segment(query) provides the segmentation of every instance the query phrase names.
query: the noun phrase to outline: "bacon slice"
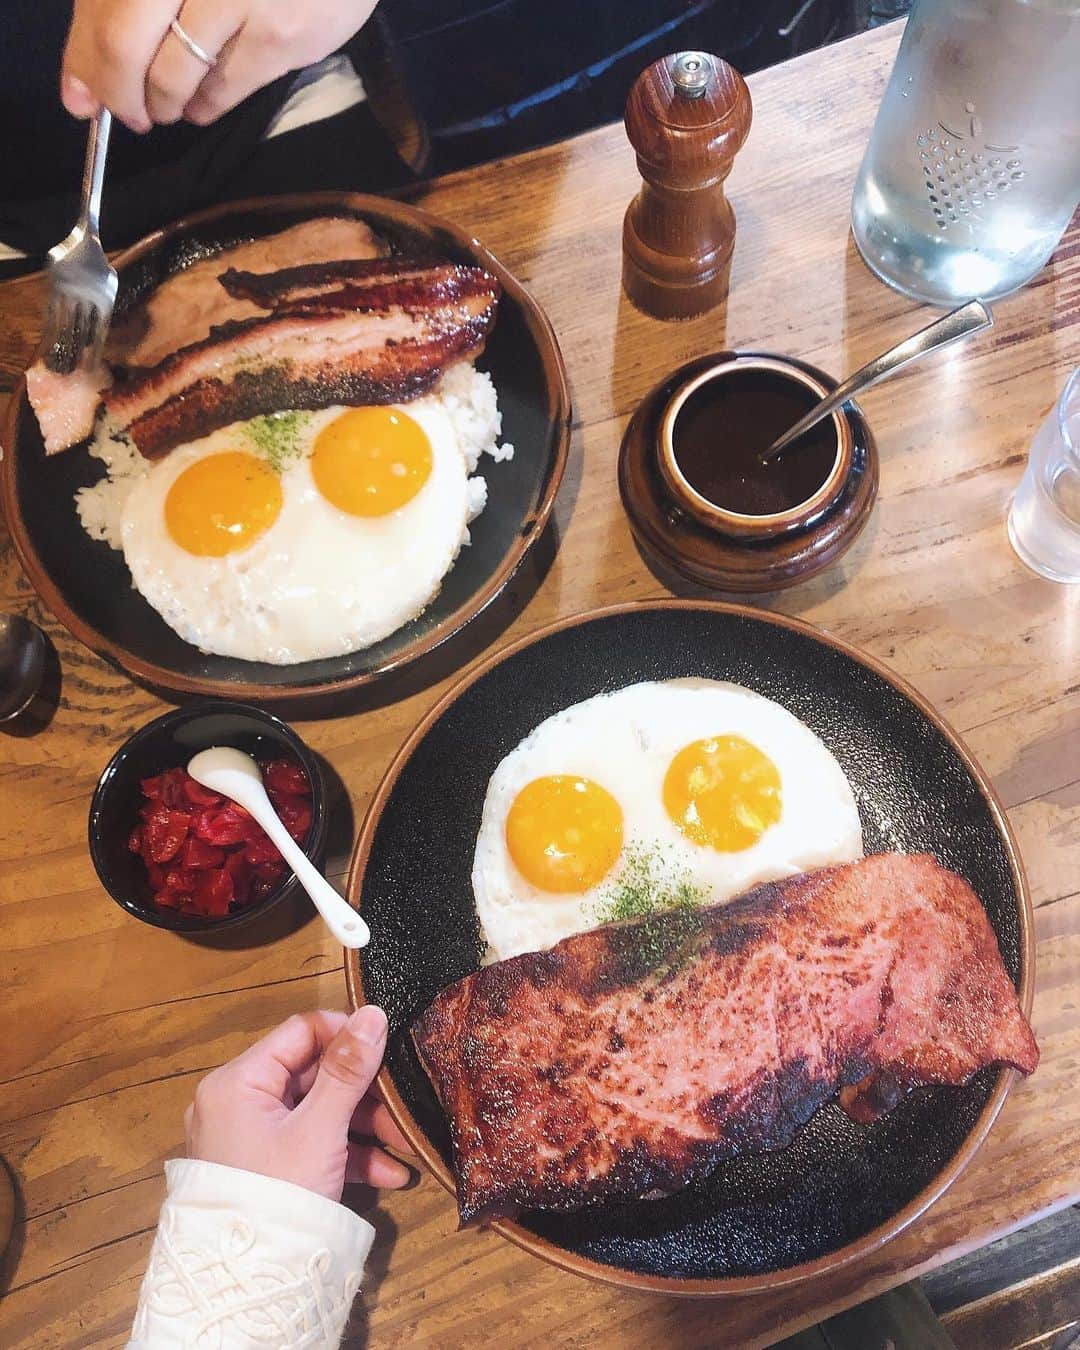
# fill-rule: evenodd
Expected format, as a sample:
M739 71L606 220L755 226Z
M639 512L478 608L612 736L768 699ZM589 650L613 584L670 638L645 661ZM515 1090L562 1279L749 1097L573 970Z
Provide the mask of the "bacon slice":
M266 273L258 273L229 268L218 279L222 287L236 299L249 301L267 310L273 310L300 300L310 299L341 290L344 286L379 287L395 282L422 278L434 272L451 275L476 270L434 260L427 261L414 257L381 257L310 263Z
M40 358L26 372L27 397L38 419L47 456L66 449L86 439L91 435L102 392L109 387L113 376L103 364L83 363L67 374L50 371Z
M985 911L967 883L929 857L884 854L758 887L730 904L683 910L575 935L546 952L526 954L482 969L444 990L413 1027L414 1043L450 1120L461 1223L515 1214L520 1208L573 1209L601 1201L669 1193L702 1177L724 1158L785 1147L815 1111L845 1087L860 1086L840 1101L858 1121L872 1118L919 1084L963 1084L974 1072L993 1063L1033 1072L1039 1052L1004 966Z
M499 285L491 275L479 268L453 264L442 264L423 268L402 268L395 274L373 275L362 281L342 277L335 286L327 280L319 289L287 288L273 306L273 314L317 314L335 311L377 312L400 308L409 314L433 321L453 323L479 301L483 303L498 299Z
M345 308L343 302L310 297L295 307L218 329L205 341L175 354L153 369L115 387L105 402L108 413L129 434L142 453L151 459L226 424L284 408L316 409L342 402L349 405L397 402L414 398L431 387L447 365L480 352L494 319L499 291L498 282L480 269L461 268L452 283L429 284L427 305L409 291L409 308L395 304L377 312Z
M324 260L319 266L339 264L343 260L378 262L386 247L363 221L349 217L324 217L305 221L283 231L231 247L195 261L157 286L144 301L115 318L104 354L109 363L118 368L152 368L181 349L207 341L214 326L263 316L263 306L224 290L218 276L229 269L287 270L314 257ZM41 428L47 454L57 453L90 436L102 393L112 380L108 369L103 366L59 377L38 361L27 372L27 395Z
M308 220L276 233L232 246L196 261L162 281L143 302L117 317L110 332L105 356L111 364L126 367L153 367L179 350L204 341L216 326L259 316L259 305L230 294L219 283L220 274L233 268L268 273L317 260L328 263L343 259L373 259L385 253L385 247L366 223L355 218L329 216Z

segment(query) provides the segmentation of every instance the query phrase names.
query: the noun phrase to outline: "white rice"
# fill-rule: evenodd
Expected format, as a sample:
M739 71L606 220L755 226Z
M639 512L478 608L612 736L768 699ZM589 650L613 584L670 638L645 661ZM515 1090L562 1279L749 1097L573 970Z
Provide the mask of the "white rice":
M474 521L479 516L486 506L488 493L486 480L478 474L468 479L468 522Z
M488 373L478 372L472 364L461 362L448 369L432 394L426 397L441 404L451 419L465 454L470 475L476 471L482 453L488 453L497 463L513 459L514 448L510 443L498 444L502 423L494 385Z
M104 423L98 426L96 435L89 448L90 454L104 462L107 473L97 484L79 489L74 496L81 525L91 538L105 541L114 549L121 550L121 517L128 495L137 482L146 477L151 467L130 441Z
M513 445L499 443L502 421L495 388L489 374L477 371L471 363L458 363L447 370L432 392L415 402L440 407L453 425L471 477L468 485L470 522L482 512L487 502L487 482L477 471L482 455L487 454L496 462L509 461L514 455ZM81 524L91 538L106 541L113 549L122 549L120 527L125 502L134 485L150 472L151 466L130 442L106 423L100 424L89 453L104 462L108 474L95 486L82 488L74 496Z

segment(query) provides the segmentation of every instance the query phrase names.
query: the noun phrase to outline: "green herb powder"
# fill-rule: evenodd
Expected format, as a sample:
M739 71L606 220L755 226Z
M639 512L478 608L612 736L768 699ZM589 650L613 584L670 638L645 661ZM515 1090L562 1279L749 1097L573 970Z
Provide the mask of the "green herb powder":
M692 884L686 871L676 873L664 863L664 850L657 845L650 847L632 846L627 849L625 863L618 878L602 891L595 913L596 921L601 924L639 918L669 910L694 908L704 903L708 897L705 888Z
M280 474L299 453L301 448L301 434L311 420L311 414L305 411L291 410L260 416L250 420L246 425L246 432L256 450L269 464L274 471Z

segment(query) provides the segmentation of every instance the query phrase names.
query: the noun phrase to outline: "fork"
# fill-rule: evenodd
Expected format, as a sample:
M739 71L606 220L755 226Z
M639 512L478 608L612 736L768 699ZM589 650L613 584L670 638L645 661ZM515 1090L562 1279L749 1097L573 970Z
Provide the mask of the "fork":
M89 348L93 359L99 359L112 315L118 284L116 271L111 267L100 241L98 218L112 115L103 108L90 125L83 179L81 213L69 236L50 250L47 274L50 288L44 341L45 365L52 371L70 375Z

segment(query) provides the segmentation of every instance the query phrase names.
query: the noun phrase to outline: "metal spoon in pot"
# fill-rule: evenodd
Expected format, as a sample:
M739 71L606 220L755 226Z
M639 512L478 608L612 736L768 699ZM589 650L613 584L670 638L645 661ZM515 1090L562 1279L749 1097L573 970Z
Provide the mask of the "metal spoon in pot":
M759 455L761 464L767 464L786 450L798 437L855 395L887 378L912 362L951 343L993 325L993 317L989 309L979 300L972 300L917 332L861 368L842 383Z
M323 877L291 837L276 813L266 793L258 765L250 756L234 748L215 747L197 753L189 763L186 770L200 784L233 800L250 813L276 846L338 941L350 949L362 948L370 941L370 932L366 923Z

